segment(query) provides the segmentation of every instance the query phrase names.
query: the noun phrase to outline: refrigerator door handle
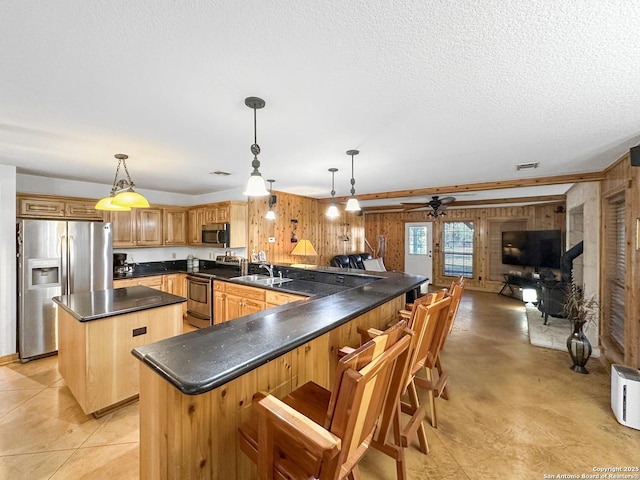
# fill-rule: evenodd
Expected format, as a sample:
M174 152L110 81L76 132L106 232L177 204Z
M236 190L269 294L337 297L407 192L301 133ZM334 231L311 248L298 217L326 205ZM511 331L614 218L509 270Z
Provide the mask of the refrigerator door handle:
M67 287L67 294L75 293L74 280L75 275L71 273L74 272L76 260L75 255L75 237L72 235L68 235L68 252Z
M69 294L68 281L69 266L68 261L68 240L66 235L61 235L60 240L60 256L62 265L61 278L61 293L64 295Z

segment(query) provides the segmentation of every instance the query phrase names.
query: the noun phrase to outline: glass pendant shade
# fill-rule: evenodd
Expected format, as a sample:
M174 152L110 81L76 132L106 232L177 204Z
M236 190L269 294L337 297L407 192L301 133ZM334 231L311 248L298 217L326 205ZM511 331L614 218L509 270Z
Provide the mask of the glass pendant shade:
M134 184L127 169L126 162L128 155L124 154L116 154L115 157L118 161L114 182L109 196L105 197L98 201L94 207L97 210L120 211L129 211L133 208L150 208L149 202L141 194L137 193L133 190ZM126 174L126 178L118 180L121 164Z
M357 199L358 198L352 197L348 200L346 207L345 208L346 211L359 211L362 209L361 208Z
M263 178L260 174L256 174L252 173L249 178L243 195L252 196L265 196L269 195L269 191L266 188L265 182Z
M276 218L275 212L274 211L270 209L271 210L268 210L265 216L265 219L270 220L275 220Z
M118 193L113 197L112 204L118 206L122 207L137 208L149 208L150 206L149 202L140 194L131 190Z
M97 210L114 211L130 211L132 207L125 207L113 204L112 202L115 197L111 196L103 198L97 202L94 208Z
M335 203L332 203L327 210L326 215L327 217L331 218L335 218L339 216L340 214L338 209Z

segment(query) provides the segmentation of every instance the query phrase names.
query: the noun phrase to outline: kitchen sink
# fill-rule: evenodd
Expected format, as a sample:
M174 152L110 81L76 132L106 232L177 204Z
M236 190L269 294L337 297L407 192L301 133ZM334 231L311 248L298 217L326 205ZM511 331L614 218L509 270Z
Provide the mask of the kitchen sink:
M253 275L248 275L236 277L232 277L231 280L238 280L246 282L253 283L257 285L268 286L278 285L284 283L294 280L289 278L271 277L265 275L255 274L251 274Z

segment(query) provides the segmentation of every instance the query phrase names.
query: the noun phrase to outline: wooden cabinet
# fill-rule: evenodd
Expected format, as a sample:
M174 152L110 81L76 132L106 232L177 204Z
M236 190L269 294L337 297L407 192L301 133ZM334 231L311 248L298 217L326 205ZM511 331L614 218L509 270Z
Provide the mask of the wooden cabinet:
M42 195L26 195L18 194L16 197L17 217L27 218L60 219L97 220L99 221L103 219L103 213L94 209L96 200L86 199L72 199L64 197L58 197Z
M204 223L204 208L194 208L188 210L188 232L187 241L189 245L198 245L202 244L201 237L202 226Z
M217 281L214 280L213 285L214 307L214 324L221 323L228 320L227 319L226 288L227 282Z
M151 246L161 246L163 243L163 221L162 209L156 208L147 208L143 209L133 209L127 212L107 212L107 221L111 222L113 226L113 247L117 248L128 247Z
M265 290L258 288L234 284L230 283L226 283L226 289L224 294L220 297L224 303L224 311L222 314L222 319L218 322L214 315L214 323L219 323L260 311L266 309L265 298ZM214 303L215 301L215 289L214 291Z
M187 245L187 210L180 208L163 208L163 245Z
M289 303L306 298L307 297L303 296L285 293L221 281L214 281L214 324L225 322L229 320L277 306Z
M164 283L162 275L156 275L154 276L140 277L136 278L122 279L114 279L113 284L113 288L121 288L141 285L160 290L164 290Z
M182 297L186 298L187 294L187 287L186 274L178 273L180 274L170 274L162 276L162 290L168 293ZM183 318L186 318L187 302L181 303L182 308L182 312Z
M59 353L58 357L59 369L68 387L86 414L98 412L138 395L139 391L139 361L130 354L133 348L174 336L182 333L182 322L179 303L85 322L81 322L59 307Z
M265 296L266 306L267 308L271 308L277 306L294 302L305 298L307 298L303 296L285 293L270 290L266 290Z
M201 245L201 232L203 224L220 223L229 223L230 248L247 247L248 228L247 215L247 206L246 202L241 202L231 201L205 205L190 209L188 212L188 245Z

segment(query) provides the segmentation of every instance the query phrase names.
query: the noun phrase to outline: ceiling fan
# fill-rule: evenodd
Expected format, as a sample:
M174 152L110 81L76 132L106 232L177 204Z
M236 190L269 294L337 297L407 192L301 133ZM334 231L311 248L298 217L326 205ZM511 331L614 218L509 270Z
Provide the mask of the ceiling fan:
M456 200L455 197L449 196L441 198L438 196L432 196L431 200L427 202L413 203L410 202L401 204L405 206L404 210L414 210L426 207L427 206L431 208L431 211L427 214L435 218L439 216L445 215L445 211L448 205Z

